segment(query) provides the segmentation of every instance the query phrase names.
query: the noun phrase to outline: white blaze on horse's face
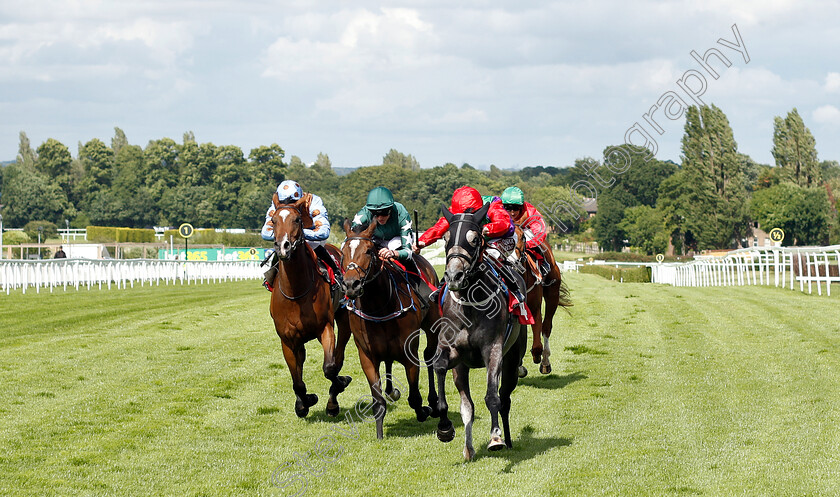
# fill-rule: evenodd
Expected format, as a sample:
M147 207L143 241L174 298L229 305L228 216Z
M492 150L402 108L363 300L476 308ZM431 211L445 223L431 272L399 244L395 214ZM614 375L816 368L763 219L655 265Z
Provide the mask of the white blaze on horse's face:
M351 249L350 257L351 261L355 256L355 252L361 242L360 240L353 240L349 242L350 244L350 251Z
M283 221L285 221L287 216L290 214L290 211L286 210L281 210L279 213L279 215Z

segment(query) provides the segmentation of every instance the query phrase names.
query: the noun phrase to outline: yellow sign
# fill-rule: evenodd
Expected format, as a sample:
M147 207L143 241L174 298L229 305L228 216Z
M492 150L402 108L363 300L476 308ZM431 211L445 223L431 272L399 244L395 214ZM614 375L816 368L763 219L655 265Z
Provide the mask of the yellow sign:
M181 236L186 239L190 238L193 235L194 229L192 225L188 223L182 223L184 224L180 225L178 231Z
M657 254L656 257L657 262L662 263L664 260L664 255L662 254Z
M769 232L769 236L772 241L776 243L780 243L784 240L785 236L784 231L780 228L774 228Z

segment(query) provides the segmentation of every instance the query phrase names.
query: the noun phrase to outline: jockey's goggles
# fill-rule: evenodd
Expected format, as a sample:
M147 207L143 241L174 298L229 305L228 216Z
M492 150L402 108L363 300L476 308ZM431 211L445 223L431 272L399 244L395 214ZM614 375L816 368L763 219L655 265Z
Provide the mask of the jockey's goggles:
M377 217L381 217L388 216L390 213L391 208L386 208L388 209L375 210L371 210L370 212L372 216Z
M521 210L522 206L521 205L513 204L503 204L504 209L508 211Z

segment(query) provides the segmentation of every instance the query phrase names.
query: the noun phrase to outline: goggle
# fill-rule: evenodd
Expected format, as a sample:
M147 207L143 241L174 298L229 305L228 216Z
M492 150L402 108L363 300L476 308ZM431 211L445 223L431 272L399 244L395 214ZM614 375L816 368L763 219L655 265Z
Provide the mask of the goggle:
M383 209L381 210L372 210L370 211L372 216L377 217L381 217L386 216L390 214L390 209Z
M521 205L513 204L504 204L503 206L505 210L510 211L516 211L521 210L522 206Z

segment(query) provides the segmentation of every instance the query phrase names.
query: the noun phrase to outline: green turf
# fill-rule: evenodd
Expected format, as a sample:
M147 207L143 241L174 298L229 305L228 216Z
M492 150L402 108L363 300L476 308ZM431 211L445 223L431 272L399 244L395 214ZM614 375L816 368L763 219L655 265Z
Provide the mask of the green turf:
M484 402L484 370L474 370L472 387L476 408L476 461L462 462L463 431L451 378L448 389L456 440L445 445L434 437L435 420L417 424L404 396L387 414L384 441L376 441L373 423L347 423L347 408L369 392L351 342L344 372L355 379L342 396L341 420L323 415L328 384L322 375L317 341L310 344L304 378L321 399L305 420L295 417L289 376L267 310L268 295L255 281L224 284L1 295L0 309L0 495L292 495L300 486L281 491L270 483L274 471L278 480L308 473L307 496L471 495L840 495L840 299L772 288L687 288L611 282L593 275L569 274L574 304L571 316L559 312L552 342L554 374L542 377L529 359L529 375L514 392L512 415L514 450L488 453L489 418ZM299 464L301 457L309 462L312 475Z

